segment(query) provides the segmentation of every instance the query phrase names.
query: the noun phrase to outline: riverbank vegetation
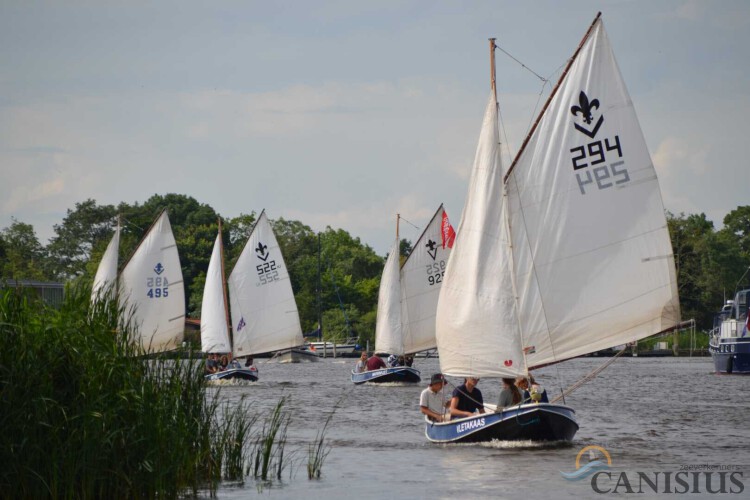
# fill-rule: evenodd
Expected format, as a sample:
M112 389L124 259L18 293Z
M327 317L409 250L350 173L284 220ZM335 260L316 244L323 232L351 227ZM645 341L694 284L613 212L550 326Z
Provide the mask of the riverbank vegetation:
M77 204L54 229L55 234L46 246L40 243L31 225L15 220L10 226L0 230L0 281L24 279L90 283L120 215L123 225L120 256L121 264L126 260L156 215L163 209L168 209L182 264L188 316L199 318L203 287L219 216L223 225L227 273L231 271L256 220L256 212L232 217L221 216L212 207L184 194L153 195L143 204L100 205L90 199ZM343 229L328 228L318 234L302 222L280 218L272 221L287 264L304 332L312 332L318 328L318 295L325 337L334 340L357 336L361 345L373 340L378 290L384 259L369 246ZM741 206L724 216L720 230L703 214L667 214L677 270L677 279L683 318L696 320L699 331L711 329L713 316L727 299L732 299L736 286L750 285L750 274L744 274L750 265L750 206ZM402 257L411 250L410 242L403 240L401 246ZM320 290L318 294L318 276L319 248L320 252Z
M290 462L283 456L288 415L281 400L270 416L257 415L244 400L230 405L222 401L219 390L206 388L203 365L189 357L179 360L145 356L129 340L133 332L115 301L105 301L91 307L88 289L70 288L61 307L52 309L20 289L0 289L0 415L3 431L0 436L0 490L6 498L169 498L201 492L213 493L222 480L243 482L251 471L253 444L260 453L262 475L277 478Z

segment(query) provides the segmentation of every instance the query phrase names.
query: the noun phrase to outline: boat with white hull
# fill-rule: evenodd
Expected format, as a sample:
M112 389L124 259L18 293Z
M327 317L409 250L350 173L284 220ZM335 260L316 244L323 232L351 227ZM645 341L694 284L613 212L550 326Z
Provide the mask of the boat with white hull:
M750 288L737 292L733 301L728 303L715 319L715 325L709 343L709 349L715 368L716 373L729 374L750 374Z

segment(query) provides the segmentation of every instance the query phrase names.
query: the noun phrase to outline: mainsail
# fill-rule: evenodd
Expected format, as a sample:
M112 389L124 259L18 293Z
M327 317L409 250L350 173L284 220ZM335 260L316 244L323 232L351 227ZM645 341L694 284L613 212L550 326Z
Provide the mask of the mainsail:
M378 300L376 321L375 352L399 355L404 354L404 348L402 334L401 300L399 242L397 237L395 242L388 255L381 278Z
M277 241L266 215L262 212L228 280L232 321L234 333L234 356L242 356L263 353L299 346L304 343L298 312L288 272Z
M529 368L555 362L650 336L679 323L680 314L673 254L657 177L634 109L613 54L602 20L598 18L526 144L509 171L507 186L515 281L518 297L519 316Z
M202 351L208 353L226 353L232 351L229 336L226 313L227 309L225 301L224 284L222 269L222 245L221 230L219 230L213 249L207 272L201 310L201 341Z
M414 245L412 250L401 268L400 277L402 304L401 328L403 339L403 352L408 354L436 348L435 331L435 319L438 299L448 258L453 244L452 229L442 203L424 231Z
M151 352L160 352L176 348L182 340L184 332L185 304L184 286L179 257L167 212L163 211L142 241L122 271L120 278L120 299L123 306L133 314L132 319L139 332L139 341L143 348Z
M107 247L99 264L93 283L91 297L92 303L96 301L101 293L105 293L116 284L119 251L120 227L119 222L114 234Z
M445 272L438 302L436 320L436 335L442 371L447 375L462 377L513 377L525 373L519 323L516 313L510 257L510 243L507 228L502 166L500 162L496 96L491 92L484 119L469 184L469 190L451 254Z

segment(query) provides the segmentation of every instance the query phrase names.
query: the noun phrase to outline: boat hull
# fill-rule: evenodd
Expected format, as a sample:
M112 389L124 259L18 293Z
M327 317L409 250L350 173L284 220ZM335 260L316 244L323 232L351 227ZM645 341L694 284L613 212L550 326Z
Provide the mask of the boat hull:
M351 375L351 379L354 384L373 383L399 382L408 383L419 383L421 379L419 370L409 367L390 367L371 371L367 371L359 373L352 371Z
M571 441L579 428L572 408L561 405L532 403L506 409L500 412L492 412L442 423L428 421L425 430L426 437L432 442L441 443L462 443L487 442L492 440L511 441Z
M730 337L718 339L718 343L714 340L709 344L709 348L715 368L716 373L727 374L750 374L750 337Z
M318 362L318 355L316 352L306 349L299 349L296 348L279 351L268 361L271 362L275 362L280 364L291 363L314 362Z
M258 370L250 370L246 368L231 368L220 372L205 375L204 379L207 381L228 380L258 381Z
M334 344L331 342L309 342L310 345L320 357L327 356L325 357L333 356L334 352ZM352 354L360 347L355 343L349 343L345 344L335 344L335 352L337 356L344 354Z

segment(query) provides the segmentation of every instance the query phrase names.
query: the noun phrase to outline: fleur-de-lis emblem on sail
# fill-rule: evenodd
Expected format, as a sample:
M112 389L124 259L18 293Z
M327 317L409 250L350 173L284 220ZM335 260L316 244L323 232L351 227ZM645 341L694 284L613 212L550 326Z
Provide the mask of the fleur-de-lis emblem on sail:
M259 258L264 261L268 258L267 247L267 245L263 245L262 242L259 242L257 248L256 246L255 250Z
M597 98L590 100L584 91L582 90L579 95L579 100L577 105L574 105L569 109L574 116L581 115L585 124L589 125L594 121L592 110L600 108L600 103ZM576 123L575 128L591 138L594 138L603 121L603 116L600 115L598 120L592 131Z
M436 242L430 239L428 239L428 243L424 245L428 250L428 255L434 260L435 260L437 252L437 246Z
M586 124L590 124L593 120L592 111L594 109L599 109L600 104L597 98L590 101L584 91L581 91L579 95L579 105L575 105L571 107L571 113L575 116L580 113L582 116Z
M157 263L157 264L154 268L154 272L158 275L162 274L162 273L165 269L162 265L161 263Z

